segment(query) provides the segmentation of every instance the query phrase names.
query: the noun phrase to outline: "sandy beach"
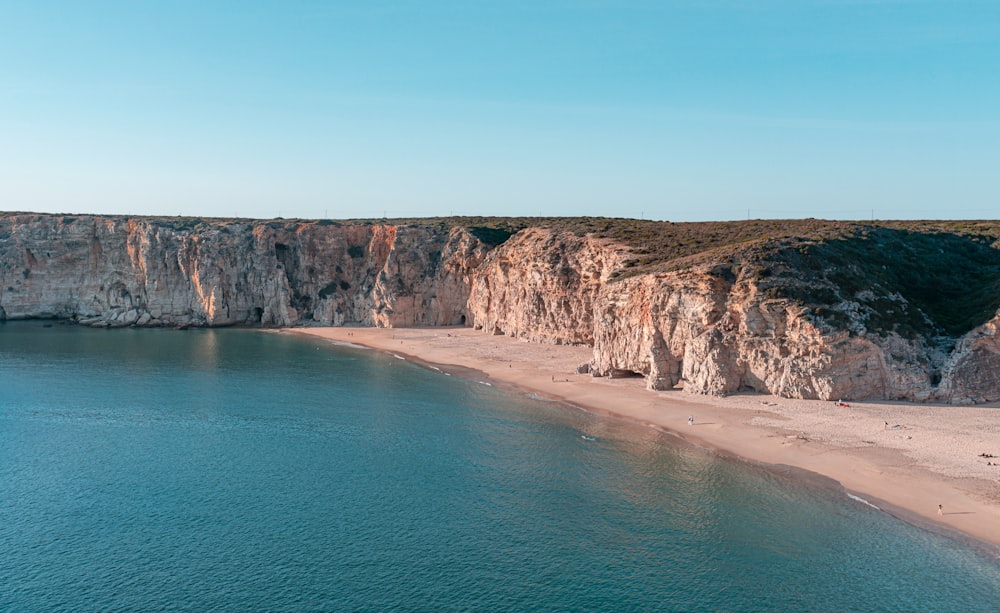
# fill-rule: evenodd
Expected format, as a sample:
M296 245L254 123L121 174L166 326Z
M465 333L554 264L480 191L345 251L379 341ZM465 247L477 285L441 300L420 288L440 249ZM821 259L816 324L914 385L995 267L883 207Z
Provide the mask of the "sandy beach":
M593 351L588 347L535 344L464 328L387 329L346 327L338 328L295 328L288 331L333 342L356 344L447 369L450 365L480 371L491 380L566 402L591 412L626 419L666 431L697 445L759 463L794 466L831 478L842 484L846 490L911 523L960 538L972 537L995 555L1000 554L1000 408L993 406L965 407L895 403L852 403L845 407L833 402L788 399L756 394L720 398L691 395L679 390L661 392L646 390L644 380L596 378L574 372L577 366L590 360Z

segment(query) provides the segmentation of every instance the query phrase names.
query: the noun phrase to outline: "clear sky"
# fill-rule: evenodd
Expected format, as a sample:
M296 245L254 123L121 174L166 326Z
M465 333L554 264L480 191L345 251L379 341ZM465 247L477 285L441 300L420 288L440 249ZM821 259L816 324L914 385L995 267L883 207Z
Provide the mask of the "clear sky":
M1000 218L1000 0L462 0L65 2L0 0L0 210L303 218L457 215L579 215L639 217L677 221L817 217L839 219Z

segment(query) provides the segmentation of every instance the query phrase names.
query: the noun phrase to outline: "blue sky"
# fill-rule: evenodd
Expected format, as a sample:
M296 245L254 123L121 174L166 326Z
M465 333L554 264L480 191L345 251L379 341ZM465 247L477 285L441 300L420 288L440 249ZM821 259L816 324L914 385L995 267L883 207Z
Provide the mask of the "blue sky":
M638 217L679 221L817 217L838 219L997 218L1000 211L1000 2L993 0L855 0L467 1L267 2L0 2L0 210L302 218L460 215L581 215Z

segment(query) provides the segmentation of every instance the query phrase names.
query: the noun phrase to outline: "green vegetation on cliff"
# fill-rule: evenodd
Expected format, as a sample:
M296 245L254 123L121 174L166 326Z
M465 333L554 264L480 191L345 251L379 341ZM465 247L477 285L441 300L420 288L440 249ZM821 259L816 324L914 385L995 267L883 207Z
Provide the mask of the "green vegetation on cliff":
M957 228L908 226L897 224L857 228L829 240L804 241L779 247L761 256L756 273L762 278L770 276L763 284L775 297L790 298L807 307L833 327L855 329L861 324L868 331L882 334L892 331L910 339L918 334L927 337L960 335L990 319L1000 306L1000 256L994 226L979 234Z

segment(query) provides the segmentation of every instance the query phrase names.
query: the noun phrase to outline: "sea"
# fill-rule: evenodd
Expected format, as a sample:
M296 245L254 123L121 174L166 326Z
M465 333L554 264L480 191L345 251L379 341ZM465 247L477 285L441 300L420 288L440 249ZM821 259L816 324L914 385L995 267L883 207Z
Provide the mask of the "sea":
M910 525L818 478L718 455L654 430L421 366L394 356L291 335L236 329L191 330L93 329L52 322L10 322L0 325L0 611L1000 611L1000 561L986 549Z

